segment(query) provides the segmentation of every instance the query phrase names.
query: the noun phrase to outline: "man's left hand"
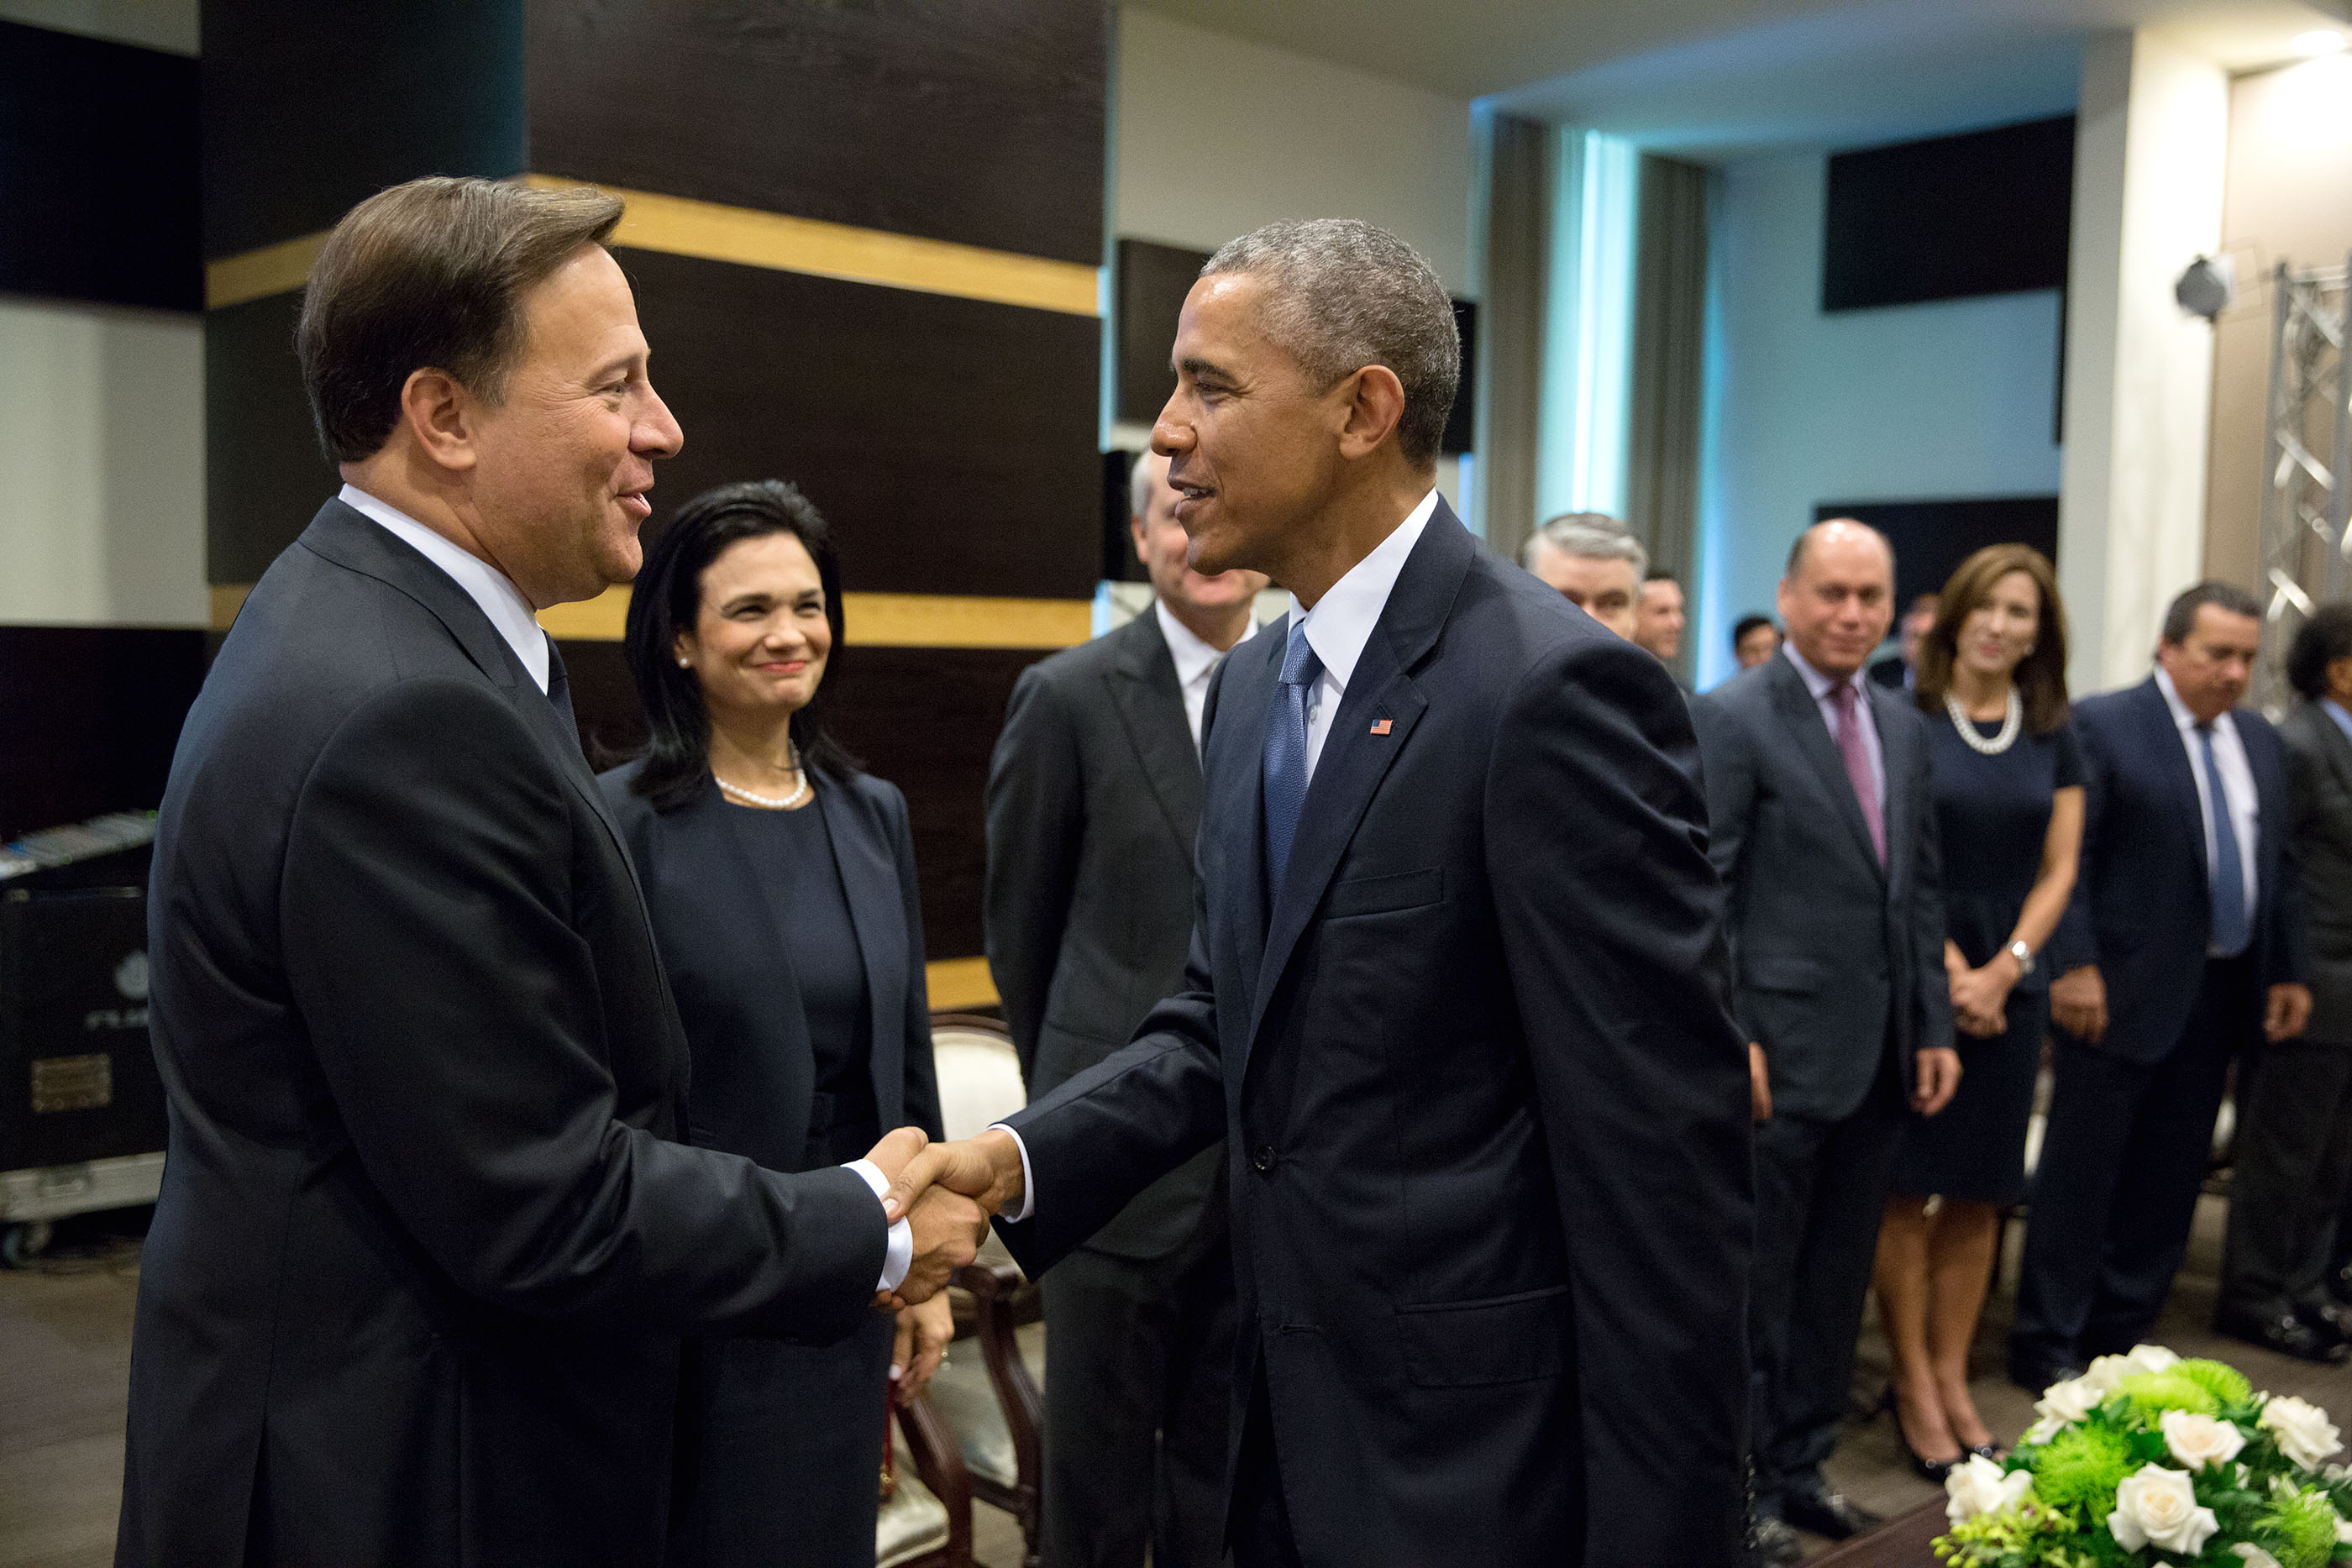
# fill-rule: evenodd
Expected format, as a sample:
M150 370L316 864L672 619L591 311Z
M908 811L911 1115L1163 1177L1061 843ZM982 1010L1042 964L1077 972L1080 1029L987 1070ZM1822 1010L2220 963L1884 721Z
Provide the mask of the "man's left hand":
M2273 1043L2301 1036L2306 1028L2313 1006L2313 998L2308 987L2300 983L2288 982L2269 986L2264 1023L2265 1039Z
M1940 1112L1949 1101L1958 1086L1962 1071L1959 1054L1950 1048L1930 1048L1916 1052L1916 1084L1912 1100L1913 1108L1924 1115L1931 1116Z

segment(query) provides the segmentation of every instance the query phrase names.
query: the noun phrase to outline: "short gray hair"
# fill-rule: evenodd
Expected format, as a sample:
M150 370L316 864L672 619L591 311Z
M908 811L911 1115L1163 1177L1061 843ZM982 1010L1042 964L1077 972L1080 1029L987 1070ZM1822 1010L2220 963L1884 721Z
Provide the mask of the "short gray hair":
M1136 455L1129 469L1129 483L1130 498L1129 519L1141 519L1147 516L1155 486L1153 478L1153 454L1148 450Z
M1397 375L1404 392L1404 407L1396 431L1400 450L1410 462L1424 467L1435 462L1458 388L1461 345L1451 300L1434 271L1412 248L1389 232L1357 219L1315 219L1272 223L1227 243L1203 266L1200 277L1245 273L1265 278L1270 286L1260 322L1267 337L1296 360L1311 382L1326 389L1368 365L1381 364Z
M1604 513L1580 512L1558 515L1542 525L1528 538L1521 549L1521 566L1532 570L1543 547L1569 555L1591 559L1622 559L1632 563L1638 582L1647 570L1647 552L1622 522Z

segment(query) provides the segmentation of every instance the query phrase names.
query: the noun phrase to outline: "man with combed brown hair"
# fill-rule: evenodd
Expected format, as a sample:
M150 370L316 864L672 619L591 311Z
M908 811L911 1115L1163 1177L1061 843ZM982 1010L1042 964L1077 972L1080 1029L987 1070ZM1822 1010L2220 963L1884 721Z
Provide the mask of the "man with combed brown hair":
M925 1140L902 1129L854 1166L788 1176L682 1141L687 1051L627 858L578 745L562 661L532 614L635 576L653 467L683 436L652 385L628 283L604 246L622 207L606 194L426 179L362 202L331 235L309 285L297 342L322 444L347 481L248 597L184 726L160 818L151 892L152 1027L172 1110L168 1173L142 1261L117 1563L194 1568L230 1564L653 1564L663 1559L682 1335L712 1331L821 1341L847 1333L873 1302L921 1299L972 1255L978 1211L961 1200L902 1218L879 1196Z

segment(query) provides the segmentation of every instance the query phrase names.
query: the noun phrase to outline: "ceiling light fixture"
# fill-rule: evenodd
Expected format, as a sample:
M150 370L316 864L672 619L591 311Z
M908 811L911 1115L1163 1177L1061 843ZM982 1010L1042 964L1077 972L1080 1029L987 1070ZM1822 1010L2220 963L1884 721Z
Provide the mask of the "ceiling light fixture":
M2343 33L2331 29L2321 29L2304 33L2295 37L2291 42L2291 47L2296 55L2307 57L2314 57L2341 51L2347 47Z

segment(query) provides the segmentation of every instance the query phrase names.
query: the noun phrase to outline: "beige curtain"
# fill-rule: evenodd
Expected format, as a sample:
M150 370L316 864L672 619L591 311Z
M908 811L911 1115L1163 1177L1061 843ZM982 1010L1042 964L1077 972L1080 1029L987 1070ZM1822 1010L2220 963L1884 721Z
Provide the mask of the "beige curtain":
M1627 522L1647 546L1654 566L1675 572L1688 592L1695 566L1702 418L1708 172L1697 164L1646 154L1640 160L1628 443ZM1691 641L1685 637L1684 663L1690 664Z
M1506 115L1488 118L1482 152L1483 248L1477 355L1479 382L1474 438L1475 500L1481 532L1496 553L1513 559L1535 525L1538 440L1547 287L1552 225L1553 131L1545 124Z

